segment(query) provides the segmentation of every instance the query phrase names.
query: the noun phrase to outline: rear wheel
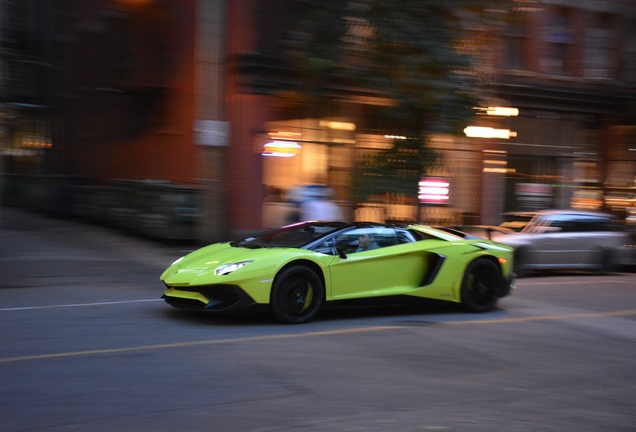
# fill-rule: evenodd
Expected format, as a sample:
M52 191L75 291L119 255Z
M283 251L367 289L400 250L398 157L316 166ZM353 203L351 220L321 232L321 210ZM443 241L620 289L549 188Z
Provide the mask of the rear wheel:
M461 303L463 308L472 312L484 312L494 309L498 299L499 290L502 283L500 270L497 264L488 258L479 258L470 263L465 272L461 287Z
M284 323L303 323L308 321L315 317L323 305L325 296L324 287L320 278L313 270L305 266L299 265L286 268L279 274L275 278L271 294L270 303L275 318Z

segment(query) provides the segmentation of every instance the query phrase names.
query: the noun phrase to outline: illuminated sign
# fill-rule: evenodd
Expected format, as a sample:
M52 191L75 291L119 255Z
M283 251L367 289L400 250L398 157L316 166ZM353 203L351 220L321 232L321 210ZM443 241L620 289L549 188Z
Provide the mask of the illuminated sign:
M273 141L268 143L264 144L262 155L264 156L285 157L291 157L295 156L300 153L301 146L297 142L277 141Z
M516 137L518 133L505 129L496 129L489 127L469 126L464 129L464 132L467 137L486 138L493 138L508 139L511 137Z
M491 116L504 116L508 117L513 116L519 116L519 109L512 107L501 107L497 106L493 107L488 107L475 107L474 109L478 110L478 114L485 114Z
M447 204L449 200L450 184L448 180L441 178L422 178L419 183L419 189L418 198L420 203L433 204Z

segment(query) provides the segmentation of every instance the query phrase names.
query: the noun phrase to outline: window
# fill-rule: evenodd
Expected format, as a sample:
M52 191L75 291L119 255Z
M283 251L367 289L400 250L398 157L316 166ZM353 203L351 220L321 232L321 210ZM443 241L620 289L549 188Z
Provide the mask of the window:
M505 67L510 70L528 70L527 59L527 55L529 40L529 22L527 14L523 13L518 13L513 16L504 33Z
M622 55L622 68L621 79L626 82L636 83L636 20L632 20L627 27L627 31L624 32Z
M583 73L585 77L595 79L609 79L613 77L612 58L612 20L610 14L595 14L592 19L591 24L586 30L584 42L583 63Z
M548 74L561 75L569 74L570 60L574 40L572 26L572 14L570 9L564 8L555 8L548 16L543 28L543 40L546 45L544 57L541 60L541 71Z

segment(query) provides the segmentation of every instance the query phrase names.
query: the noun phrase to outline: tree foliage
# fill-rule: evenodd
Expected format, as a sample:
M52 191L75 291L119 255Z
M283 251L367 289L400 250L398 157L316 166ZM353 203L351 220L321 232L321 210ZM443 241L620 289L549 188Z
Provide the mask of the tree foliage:
M377 192L416 194L417 178L434 162L434 153L425 147L425 137L434 132L455 132L465 125L477 103L475 64L477 57L466 30L468 20L479 21L487 14L491 2L482 0L365 0L352 1L332 0L294 0L296 25L288 35L285 45L285 58L298 72L296 92L319 106L328 107L339 90L376 96L393 102L381 108L380 118L392 128L391 133L408 139L395 139L393 147L366 161L358 172L363 178L356 180L360 194L365 195L372 189Z
M357 174L354 180L354 192L358 201L365 201L373 198L384 199L388 196L397 196L410 197L404 203L413 202L417 196L418 190L418 183L422 175L436 162L438 155L426 145L422 138L399 138L394 140L393 144L390 148L372 153L367 159L357 160Z

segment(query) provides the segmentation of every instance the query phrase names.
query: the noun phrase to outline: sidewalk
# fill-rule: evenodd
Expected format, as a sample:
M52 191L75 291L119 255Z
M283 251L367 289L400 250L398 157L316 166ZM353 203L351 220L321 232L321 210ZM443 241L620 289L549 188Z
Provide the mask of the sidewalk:
M83 278L107 278L116 279L125 273L130 274L140 273L155 274L157 279L163 270L176 259L195 248L195 246L172 245L127 234L117 229L96 225L79 220L50 217L42 214L12 208L0 207L0 275L0 288L44 286L56 279Z

